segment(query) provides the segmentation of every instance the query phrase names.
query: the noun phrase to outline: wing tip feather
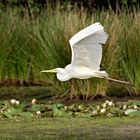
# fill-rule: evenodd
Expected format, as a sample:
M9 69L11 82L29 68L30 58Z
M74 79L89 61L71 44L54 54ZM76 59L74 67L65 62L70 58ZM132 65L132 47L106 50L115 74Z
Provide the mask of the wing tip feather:
M104 37L105 38L103 42L100 43L106 43L107 38L108 40L108 35L106 31L105 31L103 26L102 26L100 22L95 22L94 24L90 25L77 33L72 37L70 38L69 42L71 46L72 46L84 38L90 35L96 33L94 32L102 31L102 33ZM81 35L82 33L87 31L88 30L90 30L89 29L93 31L89 33L88 31L88 33L88 34L83 36L83 38Z

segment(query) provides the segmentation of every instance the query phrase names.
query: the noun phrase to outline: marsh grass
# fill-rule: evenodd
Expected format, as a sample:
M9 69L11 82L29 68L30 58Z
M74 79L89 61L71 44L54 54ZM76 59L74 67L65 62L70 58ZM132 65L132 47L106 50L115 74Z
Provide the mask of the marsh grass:
M14 9L4 13L1 13L0 18L0 79L19 79L20 81L24 80L29 81L27 80L35 81L42 80L46 80L61 94L69 92L71 98L75 97L79 98L81 96L86 99L100 94L104 97L110 85L108 81L104 80L97 79L83 80L73 80L66 82L59 82L53 74L41 74L39 73L41 70L59 67L64 67L71 62L71 50L68 42L70 37L78 31L91 24L95 22L101 22L105 29L109 35L109 38L106 44L107 45L103 45L103 57L101 67L101 69L105 69L109 73L110 77L116 78L118 79L131 81L134 85L134 87L124 87L125 91L133 95L139 95L140 85L140 40L139 41L140 33L140 25L139 18L140 14L135 12L130 14L124 11L119 15L114 14L113 10L96 12L90 15L86 10L82 9L78 11L76 7L72 10L70 9L68 4L67 10L63 11L59 4L55 11L53 11L50 9L43 11L40 15L32 17L32 19L29 18L28 14L23 17Z
M124 34L128 34L127 35L123 42L124 44L121 49L122 49L122 55L123 57L121 65L122 65L123 70L123 74L125 77L126 78L134 84L134 85L135 86L128 90L130 94L133 93L136 95L139 95L140 87L140 76L139 78L140 72L140 59L139 61L140 53L140 31L139 33L140 27L140 23L137 18L139 18L139 13L134 17L134 21L133 22L131 18L130 20L130 24L125 25Z

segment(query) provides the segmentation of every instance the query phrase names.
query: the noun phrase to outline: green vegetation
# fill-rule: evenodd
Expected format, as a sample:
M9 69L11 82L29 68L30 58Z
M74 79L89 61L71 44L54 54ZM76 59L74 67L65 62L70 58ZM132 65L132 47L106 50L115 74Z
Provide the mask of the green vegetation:
M115 14L112 10L105 11L105 10L100 11L100 14L97 10L92 14L90 14L85 10L81 8L77 10L77 6L71 10L68 3L65 13L62 9L59 3L54 12L51 8L43 11L41 13L30 18L25 8L24 15L22 17L18 9L10 8L6 12L2 12L0 16L0 77L2 81L7 80L13 82L11 79L17 80L24 85L24 82L36 82L47 85L52 86L54 90L61 94L66 94L70 93L70 98L74 97L87 99L100 94L105 97L106 93L112 94L115 89L119 93L126 93L132 95L139 95L140 87L140 46L139 48L140 42L139 38L140 36L139 12L133 12L131 13L124 11L119 15ZM71 36L81 29L97 21L101 22L105 29L109 35L109 38L107 44L103 46L104 51L102 61L101 68L106 70L111 77L118 79L130 81L135 86L122 86L118 88L107 81L94 78L87 80L73 80L66 82L60 82L56 79L54 75L46 74L40 74L39 72L44 69L48 69L58 67L65 67L71 60L71 51L68 42ZM45 83L44 81L48 81Z
M30 102L21 102L18 100L12 99L9 101L1 101L0 104L0 118L19 119L23 118L28 119L35 118L62 117L82 117L87 118L100 116L113 117L132 116L140 116L140 101L132 101L127 103L119 102L114 103L114 102L106 100L105 102L101 103L87 104L81 103L76 103L67 105L60 103L53 103L50 101L47 103L46 104L42 103L36 103L39 102L35 99L31 99L33 100Z

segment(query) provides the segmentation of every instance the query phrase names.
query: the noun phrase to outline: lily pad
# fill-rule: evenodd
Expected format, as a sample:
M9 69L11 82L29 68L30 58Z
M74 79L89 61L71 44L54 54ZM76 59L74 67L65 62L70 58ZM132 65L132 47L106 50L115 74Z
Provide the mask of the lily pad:
M140 112L140 111L139 111L135 109L129 109L125 111L125 115L133 115L138 113L139 115Z
M136 101L131 104L134 105L140 106L140 101Z

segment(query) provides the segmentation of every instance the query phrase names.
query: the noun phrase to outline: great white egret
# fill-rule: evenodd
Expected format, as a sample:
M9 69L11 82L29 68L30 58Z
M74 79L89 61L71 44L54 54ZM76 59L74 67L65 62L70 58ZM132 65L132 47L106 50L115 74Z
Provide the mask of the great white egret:
M128 82L124 81L122 81L110 78L106 72L107 71L100 71L100 65L102 57L102 45L100 44L105 44L108 38L108 35L104 30L103 26L98 22L97 22L93 24L80 31L73 36L69 41L71 47L72 55L71 64L68 65L64 68L57 68L50 70L44 70L40 72L49 72L56 73L57 77L60 81L66 81L72 78L83 79L87 79L93 77L103 78L117 82L123 83L125 84L129 84Z

